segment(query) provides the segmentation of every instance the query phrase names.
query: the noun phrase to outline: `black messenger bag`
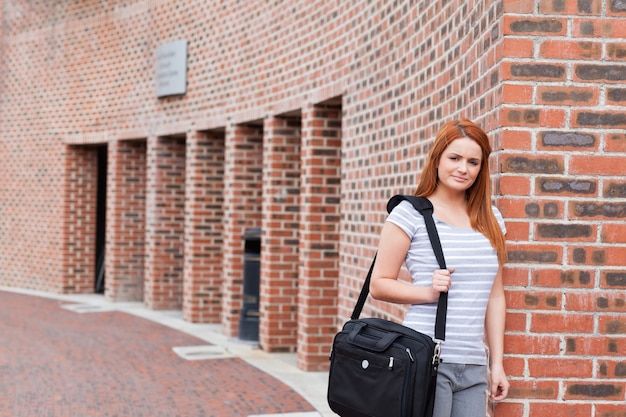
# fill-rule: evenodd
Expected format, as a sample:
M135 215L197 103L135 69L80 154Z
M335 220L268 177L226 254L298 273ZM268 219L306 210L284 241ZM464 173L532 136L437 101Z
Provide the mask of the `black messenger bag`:
M441 293L438 303L434 340L430 337L400 324L379 318L358 319L368 295L371 276L376 257L375 256L350 319L335 336L332 346L327 397L330 408L341 417L432 417L437 371L440 360L440 345L445 339L445 319L447 307L447 293ZM441 269L446 269L445 261L432 215L433 207L428 199L413 196L397 195L389 200L387 207L389 213L401 200L408 200L423 215L432 246Z

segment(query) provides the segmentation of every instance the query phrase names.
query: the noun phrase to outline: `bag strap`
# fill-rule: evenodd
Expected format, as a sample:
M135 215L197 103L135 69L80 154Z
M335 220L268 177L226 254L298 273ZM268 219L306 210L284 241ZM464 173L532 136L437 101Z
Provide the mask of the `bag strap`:
M395 195L389 201L387 205L387 210L389 214L394 207L404 200L408 201L423 215L431 244L440 268L441 269L447 269L441 245L436 227L432 216L433 210L432 204L427 198L407 195ZM445 341L445 334L448 292L442 292L439 297L435 325L435 339L441 341ZM368 295L372 272L376 259L375 255L372 262L351 317L353 320L358 319L362 310Z

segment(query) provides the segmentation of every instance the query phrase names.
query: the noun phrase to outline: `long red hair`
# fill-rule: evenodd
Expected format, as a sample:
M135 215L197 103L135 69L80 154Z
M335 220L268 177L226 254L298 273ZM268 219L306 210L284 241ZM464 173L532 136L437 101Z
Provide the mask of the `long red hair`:
M482 153L482 160L479 173L474 183L466 192L468 212L472 228L486 236L496 251L500 262L504 264L506 257L505 238L492 209L489 163L491 148L487 134L478 126L469 120L452 120L444 124L436 135L435 142L429 153L427 161L421 175L415 194L417 196L427 197L434 193L438 185L437 169L442 155L450 143L457 139L465 137L473 140L480 146Z

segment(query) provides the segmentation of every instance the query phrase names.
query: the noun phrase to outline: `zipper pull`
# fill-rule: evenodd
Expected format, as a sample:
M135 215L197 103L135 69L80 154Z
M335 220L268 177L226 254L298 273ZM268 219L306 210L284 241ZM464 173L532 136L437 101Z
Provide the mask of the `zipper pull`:
M414 359L411 352L409 348L406 348L406 351L412 363L413 361L414 363Z
M394 357L391 357L390 356L389 361L388 369L391 370L393 369L394 359Z

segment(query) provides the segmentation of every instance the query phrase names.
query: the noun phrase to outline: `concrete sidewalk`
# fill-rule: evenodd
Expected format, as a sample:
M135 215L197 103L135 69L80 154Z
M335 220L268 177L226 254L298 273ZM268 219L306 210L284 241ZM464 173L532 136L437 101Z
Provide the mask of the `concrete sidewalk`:
M236 416L328 417L335 416L326 403L327 372L303 372L295 367L295 354L268 354L253 344L227 338L221 334L219 325L195 324L183 321L181 311L155 311L146 309L142 303L112 303L99 295L58 295L12 288L0 287L0 393L8 398L0 398L0 417L61 416L163 416L167 417ZM102 400L112 390L117 397L127 396L126 403L107 408L111 402ZM47 392L48 385L40 381L46 381L54 387L65 387L62 392ZM80 407L75 403L88 400L98 398L90 407ZM78 389L77 398L67 392ZM108 384L99 392L98 383ZM137 376L147 375L146 380ZM179 398L191 393L188 398Z

